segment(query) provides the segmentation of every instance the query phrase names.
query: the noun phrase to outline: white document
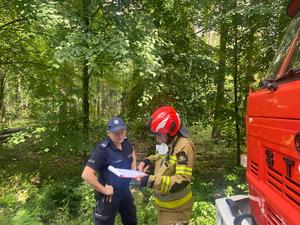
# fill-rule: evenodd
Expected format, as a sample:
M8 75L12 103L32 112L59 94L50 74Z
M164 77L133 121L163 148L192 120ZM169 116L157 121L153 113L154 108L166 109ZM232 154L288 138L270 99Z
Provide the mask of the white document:
M148 175L143 172L138 171L134 170L122 169L116 168L112 166L109 166L108 169L110 171L116 175L121 178L134 178L146 176L146 175Z

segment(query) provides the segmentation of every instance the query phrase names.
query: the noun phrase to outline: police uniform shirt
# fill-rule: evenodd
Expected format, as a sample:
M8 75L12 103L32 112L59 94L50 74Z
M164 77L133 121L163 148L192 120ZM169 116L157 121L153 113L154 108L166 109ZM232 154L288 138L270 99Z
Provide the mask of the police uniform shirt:
M93 151L86 165L90 167L98 173L98 181L104 186L107 184L113 186L114 191L124 189L128 189L131 179L124 178L120 178L108 170L108 166L112 166L116 168L125 169L131 169L132 161L133 163L132 152L133 150L131 145L127 139L124 140L122 144L122 150L118 149L113 143L111 139L108 136L101 144L97 144L96 148ZM96 193L96 199L98 199L100 192Z

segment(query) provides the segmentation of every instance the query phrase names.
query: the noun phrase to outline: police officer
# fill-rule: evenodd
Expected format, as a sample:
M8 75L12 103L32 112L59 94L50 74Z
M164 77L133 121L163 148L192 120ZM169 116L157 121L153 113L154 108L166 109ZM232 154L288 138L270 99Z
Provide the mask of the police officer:
M126 125L122 119L118 118L111 118L107 124L108 136L102 143L97 145L93 151L90 158L87 162L82 174L82 178L91 186L95 189L96 206L93 213L94 225L113 225L115 220L116 213L119 212L121 216L122 223L125 225L137 225L136 213L136 209L132 195L129 188L130 179L120 178L108 170L108 166L112 166L116 168L127 169L136 169L136 158L135 153L131 145L125 136L126 132Z
M192 199L192 193L189 187L191 181L195 157L195 148L192 142L188 137L189 135L187 129L183 126L177 113L173 107L169 106L164 106L157 109L153 114L149 122L151 129L156 135L157 139L161 144L158 148L158 154L147 157L138 166L139 171L145 171L146 167L153 166L154 168L154 175L146 176L141 179L141 186L148 186L153 188L154 204L157 210L158 220L158 225L188 224L191 217L193 200Z

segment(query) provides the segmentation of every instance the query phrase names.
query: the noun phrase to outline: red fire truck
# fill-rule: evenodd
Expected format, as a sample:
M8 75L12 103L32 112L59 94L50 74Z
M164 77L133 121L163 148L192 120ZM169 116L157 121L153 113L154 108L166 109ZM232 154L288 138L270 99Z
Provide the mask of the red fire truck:
M287 13L293 19L287 30L281 45L268 71L267 78L261 82L261 86L257 91L250 91L247 102L247 114L246 118L247 134L247 164L246 175L249 186L249 196L236 196L216 200L217 216L217 225L229 224L286 225L300 225L300 0L292 0L288 6Z

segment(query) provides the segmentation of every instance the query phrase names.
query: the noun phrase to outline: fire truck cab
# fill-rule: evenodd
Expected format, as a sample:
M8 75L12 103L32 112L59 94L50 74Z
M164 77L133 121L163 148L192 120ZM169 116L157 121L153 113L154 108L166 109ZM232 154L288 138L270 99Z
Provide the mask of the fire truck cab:
M247 149L247 162L246 175L249 188L249 196L236 196L216 200L217 216L217 225L228 224L287 225L300 225L300 11L300 0L295 0L290 2L287 11L288 15L293 18L288 28L281 44L267 73L266 79L262 80L260 88L250 92L247 101L246 129ZM224 213L228 209L228 213Z

